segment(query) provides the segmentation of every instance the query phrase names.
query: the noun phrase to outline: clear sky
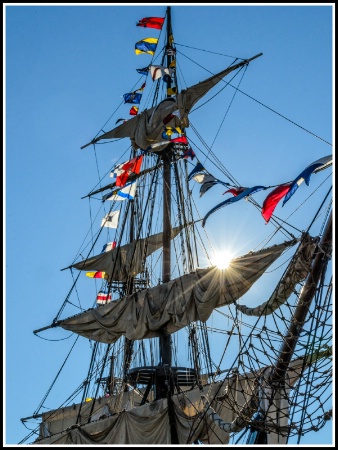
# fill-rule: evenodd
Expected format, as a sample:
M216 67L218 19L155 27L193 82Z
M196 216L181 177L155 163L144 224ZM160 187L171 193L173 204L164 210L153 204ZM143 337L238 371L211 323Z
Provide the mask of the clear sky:
M80 199L97 184L96 162L91 147L79 150L97 134L121 102L123 94L131 91L139 79L135 69L148 65L147 55L135 55L134 43L155 33L134 26L139 19L149 16L164 17L167 3L141 6L134 4L6 4L4 8L5 15L4 124L5 128L4 177L5 248L4 365L4 394L5 444L17 445L29 432L19 420L33 414L53 380L68 351L64 340L52 342L33 336L33 330L50 324L64 301L71 283L69 273L59 271L71 263L89 226L88 202ZM234 5L198 4L172 4L172 18L176 42L224 54L246 58L262 52L263 56L252 64L241 88L261 104L238 94L238 103L231 117L228 136L217 144L223 162L242 185L275 185L291 180L310 163L332 153L332 112L333 4ZM256 241L263 238L266 228L263 220L250 224L247 208L240 212L233 206L207 219L211 234L223 225L227 233L236 229L240 255L248 251L253 240L253 225ZM332 428L330 423L319 432L306 435L300 444L328 445L332 443ZM108 171L120 155L106 154L103 145L101 165ZM213 117L204 118L203 130L207 135L206 141L212 143ZM329 174L328 170L312 177L310 188L318 186ZM219 199L201 198L201 208L205 214ZM310 191L304 183L295 195L305 199ZM83 354L77 364L88 364L85 355L88 344L82 341ZM51 409L56 405L57 396L46 402ZM207 68L211 57L206 52L203 63ZM80 382L74 369L72 383ZM302 230L301 216L295 222ZM125 106L120 117L128 114ZM69 335L60 331L59 338Z

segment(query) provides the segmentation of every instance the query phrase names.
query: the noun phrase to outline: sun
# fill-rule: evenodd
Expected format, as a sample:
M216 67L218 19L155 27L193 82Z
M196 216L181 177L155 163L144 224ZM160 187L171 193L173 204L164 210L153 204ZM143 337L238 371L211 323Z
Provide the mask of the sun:
M228 251L223 251L221 252L217 252L211 260L212 264L216 266L220 269L226 269L228 268L230 263L233 258L233 254L232 254Z

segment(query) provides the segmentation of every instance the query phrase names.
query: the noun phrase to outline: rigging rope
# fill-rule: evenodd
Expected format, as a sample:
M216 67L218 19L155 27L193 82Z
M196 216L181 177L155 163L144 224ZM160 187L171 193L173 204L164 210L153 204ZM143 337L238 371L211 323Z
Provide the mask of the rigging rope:
M69 352L59 370L56 376L50 386L45 395L38 406L36 410L34 411L33 415L37 415L39 412L43 404L47 398L51 390L55 384L58 378L68 359L79 337L80 336L77 336Z
M236 87L229 84L231 87L237 90L241 93L262 106L286 120L296 126L320 140L332 147L332 143L329 142L314 133L302 126L293 121L280 113L279 113L270 107L264 104L258 100L247 94Z
M226 81L222 80L225 83L249 98L267 109L284 119L301 129L327 144L332 147L332 143L329 142L314 133L290 119L258 100L241 90L237 87L232 85ZM211 71L196 62L181 52L179 52L180 54L191 61L211 74L214 75ZM209 52L212 53L214 52Z
M217 377L226 371L221 370L221 365L226 349L228 349L229 359L226 363L230 368L226 369L227 373L212 400L221 406L227 397L225 390L229 388L231 381L235 375L236 382L232 404L228 407L237 415L241 405L237 398L243 393L242 385L238 381L241 375L249 383L248 373L258 373L262 364L273 365L278 357L277 344L283 341L284 334L281 330L283 326L287 328L289 324L285 311L294 310L293 302L297 296L287 302L277 311L273 312L271 322L265 317L258 317L253 324L244 322L239 315L238 310L234 309L234 305L229 306L229 316L233 324L232 329L226 333L227 337L224 351L218 365L214 364L211 359L210 346L208 339L208 326L202 322L196 327L200 334L200 340L203 344L203 351L198 352L198 364L201 365L200 359L204 358L204 363L212 380L209 391L214 384ZM315 427L319 428L325 425L326 419L329 414L324 408L321 398L330 382L327 378L326 369L330 362L325 357L322 366L316 362L315 368L308 377L301 380L294 392L293 403L295 407L293 414L299 426L290 430L290 434L295 430L300 435ZM300 342L295 355L304 359L303 367L305 367L308 357L312 357L317 337L324 338L328 324L328 319L331 297L327 297L324 306L319 294L316 303L310 312L311 320L307 322L311 332L304 330L301 336L307 340L302 346ZM86 381L80 388L84 387L83 396L88 393L89 382L100 369L100 378L102 377L110 346L108 344L103 361L94 369L94 363L98 350L98 345L95 343L89 370ZM296 406L300 408L305 405L304 394L310 389L316 403L317 411L322 409L322 416L312 417L306 417L304 406L302 410L303 414L301 418L297 418ZM139 346L138 355L142 361L147 361L144 343L142 340ZM151 214L156 201L150 192L147 200L150 204ZM211 430L206 421L205 422L209 433L215 434L216 430ZM177 183L180 187L178 170L175 174ZM179 195L176 199L178 205L183 203ZM179 223L186 222L187 218L181 217ZM321 281L321 289L325 286L324 277ZM182 239L181 254L185 254ZM212 373L212 366L216 366L216 373ZM246 327L250 329L247 334L243 331ZM232 344L236 336L235 346L231 349ZM95 399L98 395L99 383L95 395ZM198 422L204 419L206 415L202 415ZM182 392L186 399L188 393ZM94 399L91 410L92 414L94 406ZM98 236L92 244L92 248L97 240ZM299 422L304 422L301 429ZM318 215L318 211L310 227ZM321 206L322 208L329 192ZM152 359L155 353L151 351ZM225 317L224 313L216 310ZM41 408L44 399L37 411ZM151 220L148 224L150 230ZM196 243L196 236L194 232L194 238ZM284 413L280 408L279 413ZM153 358L150 363L154 364ZM213 327L214 332L218 330ZM293 388L291 384L287 387ZM276 403L276 408L280 407ZM153 341L149 340L151 345ZM317 425L312 425L317 422ZM242 93L239 89L235 88ZM80 414L79 410L78 419Z

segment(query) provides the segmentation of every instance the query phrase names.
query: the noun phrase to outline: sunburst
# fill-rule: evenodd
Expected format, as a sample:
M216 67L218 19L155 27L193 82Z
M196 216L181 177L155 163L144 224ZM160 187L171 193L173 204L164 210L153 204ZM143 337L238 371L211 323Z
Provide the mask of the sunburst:
M233 254L228 251L223 251L221 252L216 252L214 256L211 260L212 264L216 266L220 269L226 269L228 268L230 263L234 256Z

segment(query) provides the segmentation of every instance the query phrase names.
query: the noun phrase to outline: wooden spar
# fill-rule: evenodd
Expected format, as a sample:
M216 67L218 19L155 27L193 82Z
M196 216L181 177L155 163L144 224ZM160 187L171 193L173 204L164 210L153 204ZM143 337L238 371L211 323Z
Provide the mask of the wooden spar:
M244 64L248 63L257 58L263 55L263 53L260 53L248 59L243 61Z
M259 57L263 55L263 53L260 53L248 59L244 59L238 63L234 64L233 65L228 67L219 73L215 75L204 81L208 81L211 78L216 80L218 78L219 81L228 73L234 70L249 64L250 62ZM119 127L124 127L121 125L118 127L115 127L114 129L107 133L103 133L103 134L95 138L90 142L80 148L82 149L92 144L94 145L97 142L102 139L110 139L106 137L108 133L109 134L113 131L114 131L118 128L120 132L121 130ZM172 55L167 55L167 61L171 61ZM170 43L168 40L167 47L168 48L170 47ZM169 84L166 86L170 87L170 80L169 78ZM189 110L189 109L185 110L188 114ZM142 114L145 112L144 110ZM197 85L193 86L196 87ZM168 94L167 99L169 96ZM134 117L132 120L135 119Z
M40 332L54 327L58 326L58 324L56 321L55 323L53 322L52 324L41 328L33 331L33 335L34 333L35 335Z
M138 174L132 173L129 176L128 181L133 181L146 174L152 171L161 167L161 163L160 165L155 166L144 170ZM116 183L114 182L101 188L91 192L85 196L80 199L82 199L86 198L101 192L108 189L116 187ZM121 189L121 187L117 187L117 189Z
M41 414L36 414L28 417L22 418L20 419L22 423L29 420L33 419L37 419L43 417L43 413L39 413Z
M296 345L305 322L306 317L317 288L318 283L322 275L323 270L329 258L330 258L332 242L332 213L331 213L327 223L321 240L318 246L318 251L300 297L298 304L288 331L284 340L284 343L280 351L280 355L275 368L272 372L270 378L271 382L283 382L287 370L295 349Z

